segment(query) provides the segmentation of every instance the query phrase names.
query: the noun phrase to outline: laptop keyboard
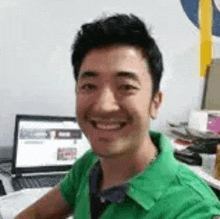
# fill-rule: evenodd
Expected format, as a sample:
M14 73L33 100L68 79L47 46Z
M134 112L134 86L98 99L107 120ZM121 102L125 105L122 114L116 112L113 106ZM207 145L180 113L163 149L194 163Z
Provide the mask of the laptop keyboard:
M60 181L64 176L64 174L60 175L49 175L35 176L21 177L13 178L12 181L13 189L14 187L15 191L25 188L37 188L48 187L52 187L58 184Z

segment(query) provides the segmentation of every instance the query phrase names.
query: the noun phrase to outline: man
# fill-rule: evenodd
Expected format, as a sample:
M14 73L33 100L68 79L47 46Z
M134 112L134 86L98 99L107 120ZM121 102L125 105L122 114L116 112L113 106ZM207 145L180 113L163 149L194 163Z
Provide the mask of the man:
M161 54L155 42L148 32L143 22L135 16L122 14L97 20L92 23L83 25L77 36L73 48L72 61L76 83L77 104L76 108L78 123L90 142L92 149L76 162L63 180L49 193L20 214L17 218L62 218L70 212L74 213L74 218L78 219L97 218L108 219L112 218L165 219L211 218L220 214L220 205L217 198L203 180L199 178L186 167L175 160L172 148L167 137L161 133L149 131L149 121L157 116L158 110L162 102L162 93L159 88L163 68Z

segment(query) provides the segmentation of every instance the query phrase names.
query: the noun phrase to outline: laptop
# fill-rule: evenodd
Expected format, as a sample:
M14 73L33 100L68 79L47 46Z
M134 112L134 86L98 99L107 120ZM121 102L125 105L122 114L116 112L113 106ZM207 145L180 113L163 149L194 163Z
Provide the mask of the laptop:
M83 142L83 136L75 117L46 116L38 115L20 115L16 115L15 129L14 134L13 158L12 165L12 185L15 191L25 188L48 187L52 187L59 183L59 182L71 167L76 160L89 149L89 146Z

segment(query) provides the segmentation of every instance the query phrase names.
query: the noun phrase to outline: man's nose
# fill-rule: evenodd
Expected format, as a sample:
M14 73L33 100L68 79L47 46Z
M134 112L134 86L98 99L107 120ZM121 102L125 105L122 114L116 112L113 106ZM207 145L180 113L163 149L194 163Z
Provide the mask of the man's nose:
M95 111L102 112L109 112L116 111L120 108L118 104L117 99L114 92L111 88L103 88L105 89L101 90L96 100L95 99L94 109Z

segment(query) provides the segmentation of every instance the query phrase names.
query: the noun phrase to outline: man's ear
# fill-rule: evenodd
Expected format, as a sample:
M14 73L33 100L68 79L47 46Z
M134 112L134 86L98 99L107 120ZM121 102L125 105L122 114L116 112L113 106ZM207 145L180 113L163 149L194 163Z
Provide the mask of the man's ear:
M159 90L159 92L158 90L152 98L150 108L150 116L153 120L154 119L156 118L160 107L163 101L163 95L162 91Z

